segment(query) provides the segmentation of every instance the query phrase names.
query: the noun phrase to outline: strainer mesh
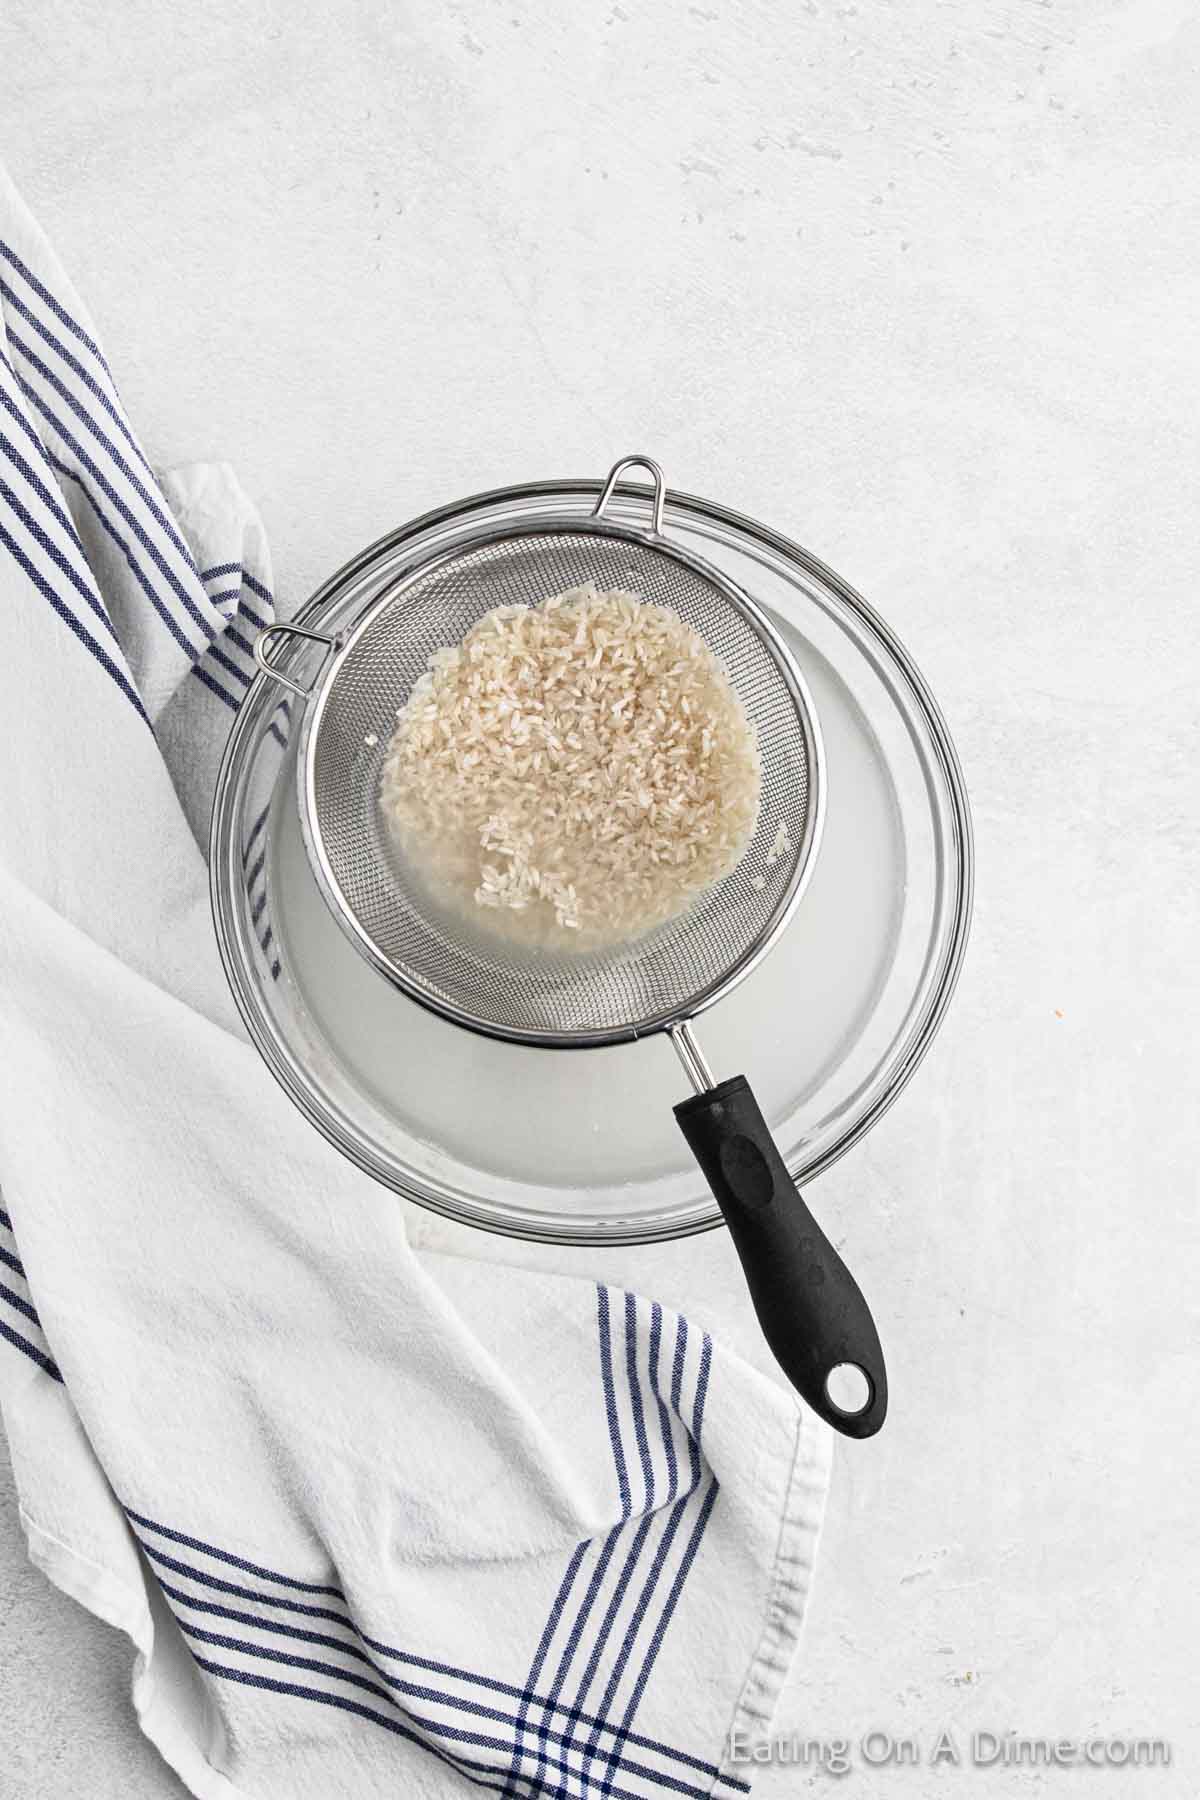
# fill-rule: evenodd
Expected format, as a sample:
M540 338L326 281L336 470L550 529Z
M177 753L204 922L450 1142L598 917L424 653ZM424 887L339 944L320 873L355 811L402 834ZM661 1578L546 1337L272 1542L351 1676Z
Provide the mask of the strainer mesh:
M541 531L527 529L453 552L382 600L345 654L315 707L303 751L306 834L329 900L397 980L420 998L481 1028L534 1037L636 1035L671 1016L685 1017L765 937L791 890L807 845L810 749L803 716L776 647L717 581L666 545L609 527L556 525ZM522 951L444 909L397 852L378 803L380 772L397 715L436 648L457 644L484 613L496 605L530 604L590 580L600 589L621 588L674 611L707 641L733 683L757 733L762 767L761 807L754 838L736 869L674 920L633 944L594 953ZM778 854L782 825L788 847Z

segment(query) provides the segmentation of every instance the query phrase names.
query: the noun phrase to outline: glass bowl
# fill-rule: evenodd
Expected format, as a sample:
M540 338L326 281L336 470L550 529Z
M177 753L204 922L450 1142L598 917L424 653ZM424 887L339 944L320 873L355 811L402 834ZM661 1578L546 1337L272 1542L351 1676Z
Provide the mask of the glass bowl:
M667 1038L581 1051L529 1049L468 1033L407 1000L356 952L324 905L302 846L295 785L296 697L262 674L247 693L230 735L214 799L211 876L214 923L227 976L250 1034L275 1076L309 1120L361 1168L398 1192L462 1223L539 1241L590 1244L651 1242L709 1229L722 1221L671 1115L687 1086ZM860 1139L897 1097L929 1046L947 1007L964 953L971 911L973 860L968 806L959 764L940 713L916 666L878 615L837 574L772 530L709 501L671 493L665 531L721 568L765 607L794 650L810 686L825 743L828 805L822 851L798 912L769 957L696 1027L716 1077L747 1074L795 1180L810 1180ZM295 617L299 626L341 633L419 558L473 530L587 510L600 484L561 480L494 491L426 515L381 539L333 576ZM614 504L634 521L645 516L646 490L629 485ZM286 672L304 656L292 646L278 656Z

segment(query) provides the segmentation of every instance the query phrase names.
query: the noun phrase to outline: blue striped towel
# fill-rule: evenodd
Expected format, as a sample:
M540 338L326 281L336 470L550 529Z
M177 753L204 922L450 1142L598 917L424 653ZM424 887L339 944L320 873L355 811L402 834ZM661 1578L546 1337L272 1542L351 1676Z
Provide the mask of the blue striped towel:
M495 1793L586 1800L745 1794L748 1768L729 1754L729 1737L765 1729L800 1630L826 1484L828 1437L788 1394L660 1305L602 1284L413 1253L399 1203L340 1159L276 1090L234 1017L212 941L201 840L219 747L252 677L252 635L274 615L270 561L259 520L227 467L203 465L160 477L148 465L82 304L15 192L0 178L0 683L0 992L0 1186L0 1393L30 1553L55 1582L134 1641L134 1699L142 1726L194 1794L212 1800Z

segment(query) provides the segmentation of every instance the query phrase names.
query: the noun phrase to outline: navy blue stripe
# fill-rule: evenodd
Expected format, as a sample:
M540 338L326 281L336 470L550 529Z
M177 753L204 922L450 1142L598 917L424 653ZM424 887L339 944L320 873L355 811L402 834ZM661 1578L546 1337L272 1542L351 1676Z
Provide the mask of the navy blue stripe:
M248 587L252 593L273 607L274 601L271 591L263 584L259 582L243 569L242 581L244 586Z
M206 653L208 657L231 674L245 686L249 687L253 679L219 648L217 644L213 642Z
M399 1663L544 1708L550 1703L545 1694L450 1664L399 1650L364 1633L351 1617L277 1601L289 1610L326 1617L355 1635L359 1642ZM191 1595L159 1579L164 1591L197 1610L297 1639L352 1652L352 1646L272 1617L264 1619ZM716 1775L716 1765L643 1734L628 1733L628 1741L649 1752L677 1761L708 1776ZM175 1532L172 1537L200 1550L205 1555L220 1559L231 1558L231 1552ZM586 1712L579 1715L582 1723L615 1732L617 1727ZM271 1602L273 1598L252 1590L235 1589L255 1602ZM204 1583L201 1574L186 1564L175 1564L188 1578ZM270 1578L288 1586L293 1580L273 1573ZM153 1559L152 1547L139 1537L142 1546ZM553 1709L569 1715L572 1709L559 1706ZM229 1586L210 1578L210 1586ZM128 1518L138 1517L126 1508ZM166 1527L152 1526L156 1530L166 1532Z
M25 1277L25 1269L20 1259L0 1245L0 1262L2 1262L23 1278Z
M215 636L218 628L208 622L195 604L186 587L171 568L157 546L93 459L37 392L22 381L22 390L60 438L71 450L121 516L180 599L208 643ZM85 484L79 481L102 521L103 517ZM151 594L152 589L143 576L142 586ZM76 475L76 471L65 468L66 473ZM55 466L62 466L56 458Z
M94 583L78 532L57 485L44 480L12 441L0 433L0 443L8 460L51 513L79 554L80 564L87 573L87 579L71 577L89 604L111 632L111 622ZM14 419L26 430L48 470L53 471L44 446L17 403L4 389L0 389L0 402Z
M202 684L208 688L232 710L236 712L240 705L240 700L233 697L222 688L197 662L192 668L191 672Z
M41 1323L36 1310L33 1305L0 1281L0 1297L41 1329Z
M67 579L110 636L115 637L110 619L94 587L85 582L56 544L28 511L8 483L0 476L0 497L6 501L12 512L41 549ZM6 438L0 433L0 449L9 452L12 448ZM20 465L23 459L10 457Z
M248 657L253 658L253 645L232 625L228 625L225 630L224 636L242 650Z
M2 1208L0 1208L0 1224L11 1232L13 1228L10 1215Z
M65 507L60 490L46 482L8 438L0 434L0 444L9 460L59 523L78 552L84 575L71 569L39 527L30 527L41 542L50 548L71 581L111 635L115 635L110 618L97 589L73 520ZM21 410L6 391L0 390L0 402L27 430L44 461L47 457L44 447Z
M273 980L278 980L281 972L281 963L277 957L270 963L270 972Z
M16 398L5 390L0 390L0 399L28 438L38 455L49 464L49 458L46 446L22 406L18 404ZM12 365L5 356L0 356L0 370L6 370L11 377L14 386L24 399L24 390Z
M264 866L266 852L264 848L259 854L253 866L245 876L245 884L248 891L252 888L261 873Z
M622 1508L622 1524L617 1525L606 1538L560 1659L550 1694L552 1704L557 1704L625 1521L631 1516L632 1502L615 1394L608 1289L597 1283L597 1302L602 1386ZM602 1622L599 1643L595 1646L577 1691L574 1706L568 1709L569 1716L578 1717L611 1627L614 1613L648 1529L648 1520L643 1520L619 1581L616 1601L610 1601ZM543 1709L541 1724L545 1725L546 1713ZM631 1377L636 1385L636 1366Z
M242 856L243 870L245 870L253 846L268 817L270 809L270 802L268 801L253 824L244 844Z
M655 1514L648 1514L639 1523L623 1566L607 1605L601 1626L578 1686L570 1714L573 1720L580 1718L586 1700L637 1562L655 1519ZM604 1717L607 1703L607 1696L598 1709L599 1717ZM598 1740L594 1730L588 1744L589 1751Z
M111 380L111 371L99 347L78 322L71 317L53 294L4 241L0 239L0 253L27 284L45 303L60 321L93 355Z
M661 1305L656 1301L652 1303L652 1311L649 1344L649 1371L651 1384L656 1400L668 1467L668 1483L667 1502L673 1501L678 1491L678 1468L670 1413L659 1389L658 1375L663 1317Z
M510 1747L505 1740L459 1727L407 1708L400 1709L390 1692L369 1678L321 1660L287 1654L253 1642L206 1631L179 1621L184 1634L202 1643L345 1682L366 1691L389 1707L396 1708L421 1731L452 1742L507 1754ZM708 1791L627 1759L622 1763L626 1772L697 1800L704 1800ZM470 1770L499 1775L498 1767L416 1736L422 1747L469 1775ZM460 1704L454 1697L390 1681L398 1690L453 1706ZM542 1792L540 1781L518 1773L516 1780L529 1789L531 1796ZM477 1713L505 1726L513 1721L487 1708L478 1708ZM574 1774L565 1755L554 1758L560 1772L569 1779ZM639 1800L628 1789L610 1788L617 1800ZM336 1690L312 1690L332 1700L336 1698ZM570 1740L559 1738L569 1752ZM501 1791L508 1792L508 1780Z
M160 494L147 486L78 398L9 325L7 332L8 341L54 390L68 406L140 497L168 539L183 558L190 573L196 574L195 562ZM185 587L162 559L147 536L143 541L198 624L207 632L210 628ZM47 418L54 422L44 403L23 381L21 386ZM130 514L128 522L140 535L140 529ZM54 427L70 442L59 422ZM85 454L74 445L81 457Z
M229 589L221 592L209 595L210 602L215 606L220 606L227 602L239 602L240 589Z
M260 943L264 952L268 951L273 940L273 930L269 923L265 931L261 936Z
M282 750L286 751L288 747L288 739L272 721L268 728L269 732L276 740Z
M272 621L260 615L242 599L239 603L238 611L239 615L247 620L259 630L265 629Z
M673 1507L636 1604L632 1620L622 1650L617 1678L622 1674L647 1613L671 1548L695 1489L690 1489ZM627 1724L632 1716L631 1708L639 1701L648 1677L644 1660L621 1726ZM608 1704L616 1690L616 1682L611 1680L603 1704ZM654 1635L646 1655L652 1651L657 1656Z
M7 283L0 279L0 293L21 315L68 366L100 403L124 437L148 474L153 474L141 448L118 407L105 391L103 387L45 324L19 298Z
M467 1681L480 1681L481 1677L406 1654L371 1637L360 1629L351 1616L322 1607L309 1605L283 1597L249 1589L179 1561L140 1539L143 1549L156 1568L165 1567L209 1589L262 1606L332 1623L350 1631L365 1645L398 1661L423 1667ZM272 1620L259 1620L218 1605L197 1600L162 1581L165 1591L200 1610L211 1611L287 1635L297 1635L297 1628ZM522 1691L498 1685L515 1695Z
M54 1361L17 1331L10 1327L4 1319L0 1317L0 1336L26 1355L54 1379L62 1384L63 1378L60 1371Z
M353 1684L390 1706L398 1706L391 1693L376 1681L322 1660L287 1654L253 1642L208 1632L179 1621L184 1632L199 1641ZM505 1740L453 1725L403 1707L403 1716L422 1730L451 1741L508 1754L512 1745ZM498 1774L503 1772L491 1764L484 1764L448 1749L446 1754L472 1768ZM664 1783L703 1799L703 1790L672 1781L668 1776ZM430 1696L452 1706L458 1705L452 1696L435 1695ZM385 1676L389 1686L401 1691L410 1684L395 1683ZM565 1758L556 1759L562 1772L569 1773L569 1767ZM635 1796L617 1790L618 1800L636 1800ZM512 1726L512 1720L495 1714L500 1723ZM531 1778L518 1775L517 1779L528 1787Z
M223 1550L216 1549L197 1539L167 1527L125 1506L126 1516L140 1526L187 1548L197 1550L215 1559L248 1573L306 1593L323 1594L344 1601L346 1597L340 1587L308 1582L287 1576Z
M637 1336L637 1322L636 1303L633 1294L627 1291L625 1295L626 1373L629 1386L635 1434L642 1471L647 1509L654 1504L654 1483L641 1392L641 1385L636 1366Z
M605 1285L597 1282L597 1313L602 1385L607 1419L622 1508L622 1521L609 1532L598 1554L596 1563L559 1661L549 1697L551 1707L558 1708L561 1693L624 1524L631 1514L631 1494L616 1403L612 1356L609 1295ZM541 1748L547 1713L543 1707L538 1733ZM583 1695L577 1695L575 1708L567 1711L577 1715Z
M0 540L15 558L30 579L68 626L102 666L125 695L148 726L150 722L141 700L122 671L59 597L54 589L24 554L1 523Z
M368 1678L315 1659L288 1655L246 1642L182 1625L188 1636L213 1645L320 1675L330 1676L358 1687L389 1706L397 1705L388 1690ZM405 1712L415 1725L437 1732L441 1736L486 1747L494 1747L503 1751L506 1747L502 1742L440 1723L417 1714ZM444 1751L415 1733L410 1733L411 1739L472 1780L471 1770L499 1773L493 1766L448 1750ZM337 1697L326 1690L319 1691L331 1700Z
M371 1663L371 1658L357 1646L319 1631L270 1618L266 1619L221 1602L202 1599L176 1587L155 1570L156 1578L164 1593L192 1610L272 1632L277 1635L311 1644L337 1649L363 1662ZM329 1615L356 1637L360 1635L351 1618ZM139 1537L143 1550L148 1548Z
M516 1722L512 1713L442 1690L395 1676L380 1668L357 1646L326 1635L257 1619L254 1615L197 1599L165 1582L159 1582L166 1595L193 1610L340 1653L369 1668L389 1688L410 1697L426 1700L511 1729ZM267 1646L207 1633L176 1615L177 1622L185 1633L207 1642L222 1643L271 1660L292 1660L305 1667L303 1659L289 1659ZM622 1763L627 1772L701 1800L708 1790L684 1782L626 1757ZM704 1775L715 1774L715 1766L643 1739L644 1746L695 1768ZM553 1742L570 1750L579 1747L571 1735L550 1729L547 1734ZM312 1663L344 1679L353 1680L353 1675L333 1665ZM557 1755L552 1760L561 1771L564 1767L564 1759ZM443 1729L437 1721L428 1721L433 1730ZM615 1735L618 1727L606 1726Z
M175 1559L156 1547L141 1540L146 1554L157 1567L161 1565L198 1583L204 1587L264 1606L276 1608L341 1625L353 1624L343 1615L324 1607L308 1605L298 1601L244 1587Z
M447 1668L443 1665L427 1663L421 1658L404 1655L378 1643L364 1633L360 1633L363 1642L385 1654L417 1666L425 1666L436 1672L455 1675L460 1679L477 1682L485 1679L464 1671ZM572 1716L572 1709L558 1703L558 1693L562 1690L560 1679L547 1697L534 1693L528 1695L531 1705L539 1705L543 1710L543 1720L548 1712ZM515 1689L506 1684L498 1684L503 1691L524 1696L524 1690ZM610 1547L619 1531L619 1526L610 1536ZM666 1754L675 1754L667 1750ZM488 1682L487 1685L498 1685Z
M637 1338L637 1313L634 1295L625 1292L626 1369L631 1404L645 1487L646 1513L634 1535L623 1566L610 1598L597 1636L576 1693L574 1707L581 1710L586 1700L634 1572L653 1524L654 1487L636 1358ZM630 1648L630 1635L627 1630L623 1655L618 1658L617 1671L610 1679L605 1697L598 1709L600 1717L604 1716ZM585 1780L598 1743L598 1735L593 1729L585 1753L582 1771Z
M681 1400L682 1380L688 1333L686 1320L680 1315L677 1327L675 1353L673 1360L671 1390L671 1405L676 1414L681 1416Z
M190 1609L312 1645L333 1650L364 1665L396 1691L422 1698L506 1725L513 1725L513 1715L466 1698L405 1680L379 1668L367 1654L356 1645L322 1633L285 1625L273 1620L264 1621L250 1614L212 1602L202 1601L165 1582L159 1582L165 1594ZM185 1632L199 1635L198 1629L177 1616L177 1621ZM261 1654L271 1654L264 1645ZM348 1620L347 1629L355 1629Z
M709 1485L692 1533L678 1569L637 1679L622 1724L622 1730L633 1717L640 1703L675 1609L703 1537L719 1491L719 1482L714 1474ZM621 1763L621 1745L613 1744L601 1794L616 1792L611 1783Z
M547 1654L584 1555L589 1547L590 1540L585 1540L576 1546L558 1590L528 1673L525 1685L527 1689L535 1689ZM524 1730L527 1716L528 1702L523 1698L520 1703L515 1727L512 1774L517 1773L518 1761L524 1758ZM537 1752L537 1767L539 1776L543 1766L540 1741Z
M712 1339L704 1333L693 1410L691 1438L691 1457L694 1475L692 1490L675 1505L638 1603L621 1660L621 1672L651 1601L664 1563L691 1495L699 1485L701 1468L700 1455L703 1416L711 1365ZM698 1548L719 1490L719 1484L714 1474L689 1542L654 1632L622 1721L622 1731L630 1724L640 1703L672 1615ZM609 1768L610 1779L619 1760L619 1750ZM615 1691L615 1681L605 1697L605 1707Z
M703 1415L711 1366L712 1348L711 1338L705 1333L702 1339L701 1355L693 1411L693 1423L691 1435L691 1456L695 1479L699 1480L700 1464L699 1449L701 1437Z
M574 1721L591 1725L599 1723L603 1730L615 1729L608 1722L586 1713L577 1714L570 1706L558 1704L556 1694L549 1697L527 1691L473 1672L397 1650L371 1637L351 1621L347 1621L361 1642L381 1654L405 1664L466 1682L480 1685L518 1698L527 1697L531 1705L539 1705ZM667 1757L677 1758L707 1769L711 1767L650 1739L641 1739L641 1745ZM614 1540L620 1530L619 1526L612 1535Z
M332 1676L338 1679L358 1686L390 1704L394 1704L390 1693L377 1682L355 1672L323 1660L293 1654L261 1644L205 1630L182 1619L177 1619L178 1625L188 1638L273 1662ZM360 1658L366 1666L373 1668L368 1658Z
M157 591L128 544L99 505L91 491L80 475L66 463L48 452L47 459L53 468L65 478L73 482L84 496L98 522L123 556L131 572L163 622L189 659L193 660L203 653L204 646L194 644Z
M600 1343L602 1381L610 1439L617 1475L623 1518L630 1518L632 1509L631 1494L616 1403L613 1370L608 1289L602 1284L597 1284L598 1323Z
M320 1675L330 1676L360 1688L388 1706L396 1705L388 1690L369 1678L316 1659L290 1655L244 1641L202 1631L181 1623L183 1631L200 1641ZM497 1773L490 1765L463 1757L452 1751L442 1751L414 1732L408 1732L412 1740L468 1776L471 1768ZM504 1748L498 1741L459 1731L452 1727L433 1725L441 1734L479 1744ZM414 1724L425 1726L433 1722L410 1714ZM334 1700L339 1696L326 1690L319 1690L323 1698Z
M252 925L257 926L258 923L266 904L267 895L265 889L261 894L251 910L251 919Z
M614 1662L605 1691L598 1707L600 1716L606 1716L631 1655L658 1577L688 1501L700 1484L700 1465L697 1453L691 1487L674 1508L666 1524L647 1579L627 1627L621 1648ZM641 1533L627 1561L611 1611L615 1614L616 1604L622 1597L645 1539ZM583 1768L586 1775L598 1743L597 1735L593 1730L588 1740ZM694 1420L703 1420L703 1391L698 1393L698 1413L694 1410ZM705 1390L707 1385L707 1368L702 1355L700 1377ZM697 1442L699 1437L699 1422L695 1426ZM585 1697L586 1689L579 1696L580 1701Z
M248 588L273 609L274 605L274 597L269 589L246 572L244 564L240 562L222 563L200 571L200 579L205 582L215 578L234 574L238 574L244 587ZM242 599L240 603L241 609L261 624L266 622L257 619ZM226 598L228 595L212 596L215 604L216 598Z
M596 1598L619 1538L624 1528L622 1523L614 1527L605 1539L590 1580L559 1662L547 1701L543 1701L538 1728L539 1747L542 1743L547 1721L551 1713L562 1713L574 1721L582 1716L579 1708L561 1702L560 1697L571 1665Z
M467 1773L458 1767L460 1760L432 1745L395 1719L342 1695L258 1675L217 1664L193 1652L196 1665L208 1673L254 1688L309 1700L355 1714L384 1727L425 1750L460 1773ZM483 1780L481 1776L468 1774L467 1778L478 1785L502 1791L502 1783Z
M601 1717L606 1716L632 1652L654 1590L687 1505L693 1493L693 1488L676 1503L667 1521L625 1634L621 1649L616 1659L598 1709ZM593 1728L585 1750L585 1771L589 1766L599 1740Z

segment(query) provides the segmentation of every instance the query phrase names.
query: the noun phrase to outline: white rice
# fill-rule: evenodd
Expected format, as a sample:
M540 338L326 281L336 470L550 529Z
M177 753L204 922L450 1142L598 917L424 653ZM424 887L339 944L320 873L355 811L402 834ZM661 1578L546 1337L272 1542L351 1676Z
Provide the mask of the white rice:
M481 618L458 647L438 650L398 715L381 776L381 808L407 855L452 900L527 942L604 946L637 936L676 915L738 863L754 832L762 783L755 733L725 673L708 647L676 614L621 591L600 592L590 583L529 607L498 607Z

